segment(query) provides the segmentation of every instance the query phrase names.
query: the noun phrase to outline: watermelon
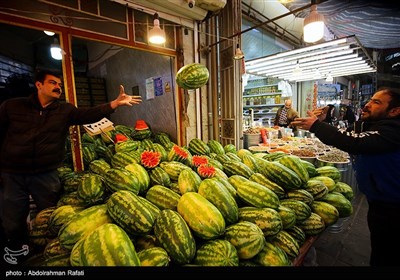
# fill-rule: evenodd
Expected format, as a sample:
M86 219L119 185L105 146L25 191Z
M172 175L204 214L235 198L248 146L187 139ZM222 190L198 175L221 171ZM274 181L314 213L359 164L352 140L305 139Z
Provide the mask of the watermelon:
M103 199L103 196L105 192L105 185L101 176L96 174L92 174L88 173L89 174L86 174L81 177L81 181L78 187L77 193L80 199L81 199L87 203L87 205L92 205L102 203Z
M199 186L201 182L202 181L200 177L196 172L191 169L185 169L180 172L180 173L178 177L178 187L181 195L182 194L183 194L190 191L197 192Z
M152 267L157 266L168 266L170 261L170 258L167 252L164 248L160 247L151 247L138 252L138 258L139 256L141 266L148 266Z
M287 255L290 259L294 259L295 258L299 255L300 251L300 247L298 243L295 238L286 231L282 230L279 232L269 240L272 244L281 248Z
M104 223L86 236L82 245L81 244L80 255L82 266L140 266L140 260L137 255L137 253L132 242L126 232L116 224L110 223Z
M226 224L232 224L237 222L238 220L239 211L238 206L234 198L224 186L223 184L217 181L208 178L203 180L200 184L198 189L198 193L204 197L214 205L220 211L223 216L225 220Z
M332 205L327 202L321 201L314 201L311 205L312 211L317 214L323 219L326 226L329 226L334 224L338 221L339 217L339 213L337 209Z
M178 212L168 209L166 209L161 211L154 224L154 234L158 242L168 253L173 263L182 265L189 264L195 256L196 250L196 242L186 222Z
M108 213L115 223L118 225L128 233L131 234L142 234L147 233L151 231L155 220L155 218L152 211L148 209L144 203L139 198L139 196L132 192L127 190L120 190L113 193L106 202L107 208Z
M75 244L79 239L83 238L100 226L107 223L111 223L112 219L108 213L106 204L101 204L99 205L91 206L74 215L71 220L63 225L59 231L58 236L61 246L67 249L72 249Z
M265 236L271 236L276 234L283 229L282 219L279 213L275 210L271 208L263 207L265 208L259 208L250 206L247 206L239 208L239 221L248 221L253 223L257 225L262 231Z
M176 81L178 85L179 86L184 89L190 90L199 88L203 86L208 82L209 76L209 72L207 68L203 65L199 63L191 63L180 68L177 73L176 76Z
M230 242L236 248L238 255L240 259L249 259L253 257L259 253L263 249L265 241L264 235L261 229L255 224L251 222L245 221L240 221L240 222L230 225L225 229L224 239Z
M287 255L286 252L279 247L269 242L265 242L263 249L252 259L256 264L263 266L291 266L292 264Z
M186 222L195 235L205 240L217 238L221 236L224 232L226 224L225 220L220 210L204 197L198 193L192 192L187 192L182 195L177 205L177 211L182 217Z
M195 258L193 262L194 264L204 266L239 266L239 259L236 248L228 241L223 239L217 239L215 240L211 240L204 243L197 250Z
M167 209L176 210L178 202L181 197L181 195L176 193L171 189L161 185L154 185L147 191L146 195L146 199L155 205L161 210Z

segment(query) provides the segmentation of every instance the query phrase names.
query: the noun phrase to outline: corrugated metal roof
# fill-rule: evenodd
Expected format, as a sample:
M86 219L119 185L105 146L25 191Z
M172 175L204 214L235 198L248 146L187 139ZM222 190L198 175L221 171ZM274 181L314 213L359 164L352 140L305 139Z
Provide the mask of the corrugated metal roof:
M336 38L340 38L353 35L357 36L361 43L365 48L378 49L383 49L400 48L400 7L399 2L394 1L358 0L349 0L345 1L337 0L327 0L317 5L317 9L320 14L324 15L327 28L331 31ZM300 8L305 5L310 4L311 0L293 0L283 4L291 11ZM311 9L305 9L295 14L296 17L305 18L309 13Z

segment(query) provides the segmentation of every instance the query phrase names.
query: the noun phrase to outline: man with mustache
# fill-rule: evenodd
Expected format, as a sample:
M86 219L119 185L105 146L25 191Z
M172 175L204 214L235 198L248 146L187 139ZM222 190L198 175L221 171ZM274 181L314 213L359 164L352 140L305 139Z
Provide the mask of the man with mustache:
M339 129L321 121L325 116L325 107L307 112L309 117L295 119L292 124L314 133L324 143L338 148L349 153L351 156L359 189L366 195L369 207L367 217L368 226L370 231L371 247L370 266L398 266L400 259L399 254L400 244L397 240L400 227L400 179L399 175L400 167L400 93L399 89L383 88L376 92L362 110L361 120L354 123L354 127L346 129Z
M57 169L64 159L66 138L71 125L79 125L96 122L110 115L118 106L132 106L141 102L140 96L131 96L126 94L121 84L119 94L116 99L108 103L89 108L78 108L70 103L59 102L62 91L62 83L59 75L50 71L42 71L37 73L35 81L37 92L27 97L12 98L3 102L0 107L0 169L1 173L0 200L1 215L5 236L7 240L6 247L11 250L19 250L28 243L27 218L29 211L29 196L31 195L39 211L57 204L62 188L58 176Z

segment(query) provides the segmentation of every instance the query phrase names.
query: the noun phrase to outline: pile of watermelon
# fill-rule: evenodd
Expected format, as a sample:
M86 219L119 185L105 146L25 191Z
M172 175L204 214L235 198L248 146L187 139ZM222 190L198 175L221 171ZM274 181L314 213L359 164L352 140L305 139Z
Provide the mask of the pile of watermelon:
M39 212L33 221L30 233L31 241L42 252L36 259L36 266L180 266L187 265L210 266L293 266L300 253L300 249L308 238L319 234L342 218L351 216L353 193L352 187L341 181L341 172L334 166L315 167L312 163L281 152L269 153L253 153L246 149L237 149L232 144L224 145L214 140L204 141L195 137L185 146L180 146L173 142L168 134L161 132L148 134L141 141L132 137L135 128L117 125L114 130L98 136L82 135L85 171L78 173L72 170L71 163L67 158L64 166L57 169L65 191L57 205ZM123 135L127 138L122 141L115 141L117 135Z

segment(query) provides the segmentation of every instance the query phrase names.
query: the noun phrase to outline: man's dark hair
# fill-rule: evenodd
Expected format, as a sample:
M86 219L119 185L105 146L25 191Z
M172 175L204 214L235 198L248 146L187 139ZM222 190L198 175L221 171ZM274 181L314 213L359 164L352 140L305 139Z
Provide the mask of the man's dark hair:
M383 88L378 89L378 91L382 91L389 95L391 98L391 99L388 106L388 110L389 110L396 107L400 107L400 90L395 88L385 87L381 87Z
M51 75L56 77L61 78L61 75L58 73L54 71L50 70L38 70L35 75L35 82L39 81L39 82L43 83L44 82L47 75Z

